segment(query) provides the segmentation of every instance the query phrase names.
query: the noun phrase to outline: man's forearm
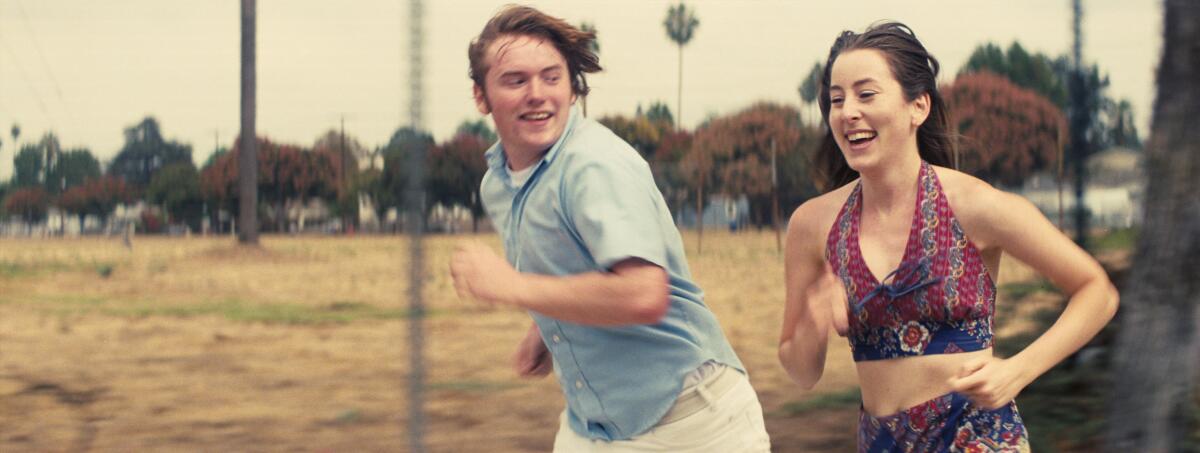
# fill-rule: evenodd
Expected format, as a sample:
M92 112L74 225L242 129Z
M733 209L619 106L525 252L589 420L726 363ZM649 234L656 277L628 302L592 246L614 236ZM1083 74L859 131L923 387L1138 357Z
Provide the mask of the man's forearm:
M661 268L645 262L626 266L619 266L612 272L593 272L568 276L551 276L532 274L520 274L520 282L515 286L513 304L549 317L580 324L608 326L657 323L666 313L669 307L669 292L666 272Z

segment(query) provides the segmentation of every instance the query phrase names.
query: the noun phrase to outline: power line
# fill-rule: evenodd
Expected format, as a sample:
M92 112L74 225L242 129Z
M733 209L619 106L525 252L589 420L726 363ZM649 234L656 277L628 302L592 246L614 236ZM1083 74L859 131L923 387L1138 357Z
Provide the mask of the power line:
M41 111L51 125L54 123L42 98L36 87L11 49L7 44L6 40L0 39L0 46L2 46L12 62L28 86Z
M70 109L66 108L66 103L61 90L60 85L53 71L47 61L40 45L39 41L21 2L18 0L17 5L26 28L29 32L31 40L34 44L34 48L44 69L48 76L54 88L59 100L62 104L65 112L70 113Z

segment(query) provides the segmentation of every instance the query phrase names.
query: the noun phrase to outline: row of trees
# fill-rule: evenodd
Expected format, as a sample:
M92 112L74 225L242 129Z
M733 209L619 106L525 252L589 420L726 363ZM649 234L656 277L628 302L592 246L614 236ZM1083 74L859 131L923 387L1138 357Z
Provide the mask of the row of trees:
M822 137L824 125L814 121L806 122L798 109L787 105L763 102L726 116L713 116L691 131L672 127L672 114L664 104L656 103L644 112L640 109L633 117L607 115L599 120L640 151L655 169L660 188L675 209L685 202L702 203L707 196L718 194L734 197L744 195L750 200L751 220L760 226L772 222L771 197L777 195L782 208L787 211L817 193L811 179L809 156ZM993 183L1016 185L1033 173L1055 167L1066 136L1066 121L1063 111L1043 96L990 72L966 72L942 89L960 135L961 168Z
M239 197L237 187L239 140L230 148L218 148L199 169L192 161L190 146L164 139L158 121L150 117L125 130L126 143L105 169L86 147L62 151L55 134L49 133L38 142L25 144L14 156L15 172L9 185L0 185L0 209L31 223L43 221L51 205L78 216L94 215L104 221L119 204L142 200L162 210L168 221L198 229L205 215L215 217L220 211L237 212ZM419 143L429 148L427 190L433 203L467 206L475 216L483 213L475 190L486 168L481 155L496 137L484 121L465 122L451 139L437 145L429 134L400 127L385 146L370 151L353 137L331 130L320 136L311 147L279 143L264 137L258 137L257 168L260 211L269 219L265 227L278 231L287 230L286 207L293 203L305 204L319 198L348 224L357 221L360 196L370 201L380 219L391 209L405 210L404 197L412 149ZM361 170L359 161L369 161Z
M633 146L652 164L661 190L677 213L689 205L702 212L705 201L715 194L749 198L752 223L762 226L775 222L776 204L786 211L817 192L809 177L808 151L816 147L823 127L803 122L800 110L782 104L760 103L729 115L712 117L691 131L675 127L672 111L659 101L631 116L611 115L598 119ZM476 217L483 213L476 191L486 167L481 154L496 138L484 120L464 123L452 138L437 144L430 134L400 127L385 146L370 151L358 141L333 130L321 135L310 148L258 138L258 189L269 229L286 230L285 205L320 198L348 223L358 218L359 198L369 199L379 218L392 208L405 212L404 194L412 152L418 145L430 150L426 160L428 208L436 204L466 206ZM163 209L171 220L197 228L203 215L238 211L237 181L239 146L215 152L199 169L192 163L190 146L163 139L157 120L148 118L126 130L126 143L101 177L100 164L85 148L60 152L54 135L24 146L15 160L14 191L5 209L32 222L44 218L46 205L55 204L69 212L104 216L114 203L139 198ZM1066 123L1060 110L1044 97L989 72L965 73L944 89L963 137L963 168L991 181L1012 184L1057 162ZM369 159L369 164L360 170L361 159Z
M782 104L760 103L726 116L712 116L692 131L678 127L678 119L664 103L657 102L631 116L611 115L599 119L636 148L653 166L660 188L677 214L687 205L702 213L705 201L715 194L749 198L752 223L762 226L773 222L779 210L789 210L817 192L809 179L808 151L816 147L824 126L814 117ZM380 218L390 209L407 211L404 194L412 152L419 146L427 149L427 210L436 204L467 207L477 218L483 212L475 189L486 168L481 155L496 138L483 120L463 124L452 138L437 144L428 133L400 127L384 146L372 150L334 130L321 135L311 147L278 143L259 137L257 186L268 229L286 230L285 206L320 198L349 225L359 217L360 198L369 200ZM54 204L76 214L97 214L115 201L142 199L163 209L171 220L197 227L203 215L238 211L237 170L240 145L216 151L199 169L191 162L191 146L164 139L158 123L151 117L125 130L126 143L102 174L100 162L86 149L61 150L52 133L37 142L24 145L14 158L15 173L4 208L33 222L45 216L45 207ZM961 168L994 183L1016 186L1032 173L1058 164L1066 139L1064 60L1028 53L1016 42L1006 52L993 44L979 45L954 82L942 87L962 138ZM1127 101L1115 102L1103 95L1108 79L1093 65L1089 85L1099 113L1090 135L1100 144L1140 145ZM698 25L693 12L679 6L670 8L664 26L682 50ZM818 62L810 71L798 91L811 112L822 68ZM365 159L370 163L361 170L358 162Z
M163 139L156 121L149 118L125 130L126 143L103 173L98 159L86 148L63 149L54 133L48 133L38 141L24 144L14 153L14 175L9 185L0 185L0 196L4 201L0 208L29 222L36 222L45 218L48 206L55 205L69 213L81 215L96 215L104 220L118 204L130 202L147 186L152 175L165 166L181 163L191 164L191 146ZM21 129L16 124L12 128L13 142L17 144ZM157 195L153 190L144 193L153 200Z

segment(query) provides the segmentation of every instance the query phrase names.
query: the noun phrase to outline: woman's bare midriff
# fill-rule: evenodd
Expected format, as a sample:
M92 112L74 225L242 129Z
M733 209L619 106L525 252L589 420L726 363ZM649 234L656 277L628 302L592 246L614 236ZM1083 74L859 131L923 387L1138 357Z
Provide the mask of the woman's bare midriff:
M992 357L992 348L962 353L942 354L856 362L857 370L862 392L863 407L867 414L874 416L885 416L894 414L950 392L949 380L958 374L963 364L975 358Z

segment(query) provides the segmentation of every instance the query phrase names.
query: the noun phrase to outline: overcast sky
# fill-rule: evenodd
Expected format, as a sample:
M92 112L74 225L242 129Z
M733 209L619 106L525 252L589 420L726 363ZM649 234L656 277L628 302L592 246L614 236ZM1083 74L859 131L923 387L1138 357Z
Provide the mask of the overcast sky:
M218 141L228 147L239 128L240 3L235 0L0 0L0 180L10 178L14 148L9 129L19 123L22 144L53 130L64 147L87 147L106 164L123 145L123 129L151 114L159 120L167 138L192 144L194 161L203 162ZM762 99L798 105L797 85L814 62L824 57L838 31L859 30L882 18L906 22L943 65L942 82L950 81L976 45L990 41L1006 47L1016 39L1029 51L1058 56L1070 49L1070 0L957 0L825 2L770 0L702 0L688 2L701 21L694 38L684 51L683 124L690 128L710 115L731 113ZM398 126L408 123L408 0L258 0L258 133L278 141L307 145L344 119L346 132L368 146L383 145ZM590 78L589 114L599 116L607 113L632 114L638 105L660 100L676 110L677 50L661 26L670 2L654 0L560 0L527 2L573 23L591 21L598 28L604 72ZM1151 0L1085 0L1085 59L1098 63L1111 77L1110 96L1131 100L1142 136L1146 137L1161 42L1161 4ZM461 121L479 118L470 97L465 47L506 0L426 0L425 122L437 140L445 139Z

